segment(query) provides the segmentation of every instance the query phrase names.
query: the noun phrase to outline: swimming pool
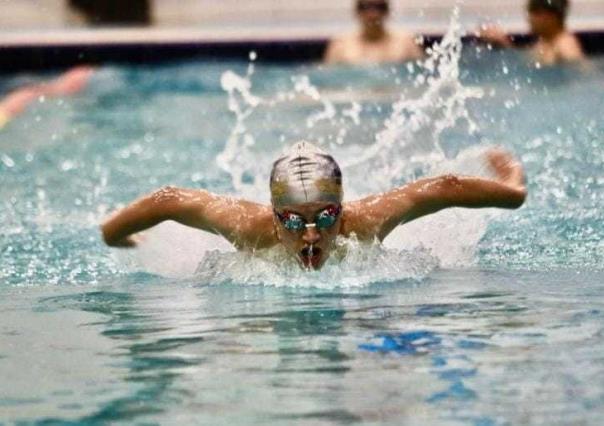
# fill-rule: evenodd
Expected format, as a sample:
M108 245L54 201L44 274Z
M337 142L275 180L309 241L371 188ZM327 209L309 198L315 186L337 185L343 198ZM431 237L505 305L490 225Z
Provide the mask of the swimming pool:
M328 69L312 65L280 66L249 63L187 62L157 67L110 67L99 70L85 93L71 99L43 99L0 133L0 215L3 229L0 240L0 420L27 423L296 424L598 424L604 413L604 268L604 122L604 61L596 59L591 70L529 67L517 54L469 48L458 61L455 40L434 61L435 72L416 66ZM115 207L164 184L201 187L267 201L267 173L275 156L288 142L302 138L319 141L344 165L346 198L350 199L425 175L449 170L484 174L478 155L485 145L500 144L516 153L526 165L530 196L523 209L511 212L453 210L404 226L381 247L362 247L347 241L349 253L341 263L329 263L322 272L304 273L287 264L274 266L268 253L253 257L231 252L219 239L169 224L147 234L143 246L135 252L108 250L99 239L98 223ZM36 74L3 78L3 88L44 78Z

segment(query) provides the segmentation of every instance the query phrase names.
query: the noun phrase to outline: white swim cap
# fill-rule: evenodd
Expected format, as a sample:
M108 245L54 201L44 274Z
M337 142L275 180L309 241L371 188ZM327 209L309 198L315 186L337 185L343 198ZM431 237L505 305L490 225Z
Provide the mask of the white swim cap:
M320 201L341 204L343 196L341 170L333 157L308 142L303 141L295 144L280 158L273 165L270 181L271 198L274 206L293 205Z

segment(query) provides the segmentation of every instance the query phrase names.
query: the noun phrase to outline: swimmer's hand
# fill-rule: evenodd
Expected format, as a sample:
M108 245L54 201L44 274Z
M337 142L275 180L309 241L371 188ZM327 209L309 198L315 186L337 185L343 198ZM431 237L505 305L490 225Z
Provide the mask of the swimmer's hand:
M525 191L525 178L523 169L521 163L518 161L509 153L500 148L492 148L485 155L489 165L497 177L497 180L506 185L519 191Z
M103 239L108 246L118 248L135 248L139 246L145 239L141 234L132 235L118 240L112 240L108 239L104 234Z
M475 33L476 37L484 42L492 45L498 47L502 47L506 48L513 47L512 41L508 34L501 28L497 26L489 24L484 24Z

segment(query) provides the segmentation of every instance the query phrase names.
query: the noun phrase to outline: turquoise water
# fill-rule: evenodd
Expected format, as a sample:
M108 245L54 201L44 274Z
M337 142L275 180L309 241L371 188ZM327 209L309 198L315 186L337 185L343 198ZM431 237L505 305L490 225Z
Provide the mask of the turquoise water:
M599 424L604 413L604 237L604 84L604 62L597 60L587 72L569 68L537 69L513 53L467 51L458 63L454 47L438 58L438 72L404 66L349 69L233 63L186 63L154 67L110 67L99 70L84 93L69 99L42 99L0 133L0 422L44 423L231 424L544 424ZM101 243L97 224L114 208L164 184L206 188L266 202L266 175L275 156L289 142L303 137L317 141L343 163L348 199L445 170L485 174L479 155L487 145L499 144L514 152L526 166L530 195L524 208L512 212L452 210L403 227L381 247L364 247L349 242L349 256L318 273L306 274L287 264L272 265L269 253L253 258L229 251L219 239L169 224L147 234L141 248L134 252L110 250ZM3 76L2 88L43 78L38 75ZM237 155L229 156L228 146L237 147Z

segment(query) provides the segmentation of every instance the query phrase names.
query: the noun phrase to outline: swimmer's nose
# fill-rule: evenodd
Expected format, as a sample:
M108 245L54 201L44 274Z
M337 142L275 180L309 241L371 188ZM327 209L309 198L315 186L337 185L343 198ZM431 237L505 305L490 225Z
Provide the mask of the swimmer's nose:
M304 242L309 244L313 244L317 243L320 239L320 234L316 228L317 227L307 227L303 235L303 240Z

